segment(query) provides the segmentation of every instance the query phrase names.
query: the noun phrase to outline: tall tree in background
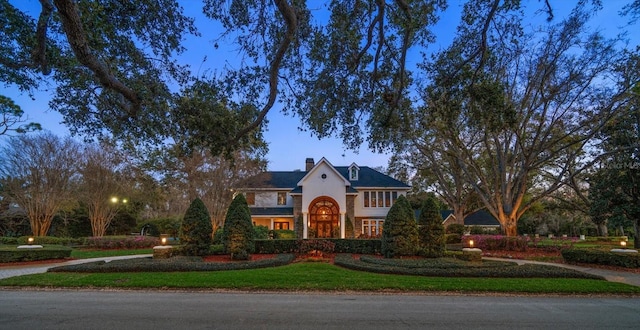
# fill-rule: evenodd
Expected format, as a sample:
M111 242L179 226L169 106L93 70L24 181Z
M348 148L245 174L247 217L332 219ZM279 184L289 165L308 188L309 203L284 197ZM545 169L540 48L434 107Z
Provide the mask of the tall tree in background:
M441 167L442 171L454 176L462 175L465 182L471 186L489 212L498 219L507 235L515 236L517 220L534 203L566 184L575 169L586 158L585 149L592 143L595 133L613 117L626 101L623 96L634 83L621 81L612 68L619 58L615 42L587 29L591 10L583 4L575 8L568 17L559 23L550 23L541 29L526 31L522 28L524 19L517 2L498 7L498 1L468 2L463 13L465 19L452 46L436 55L433 60L425 63L425 71L430 78L426 83L423 94L424 107L417 107L414 116L405 120L409 124L396 145L402 153L415 147L428 157L420 157L423 167ZM486 21L486 17L492 18L484 31L477 31L478 23ZM611 79L617 79L617 90L609 88Z
M147 165L151 172L158 174L161 178L162 185L167 197L166 204L173 209L172 213L185 210L189 202L199 196L209 211L214 230L218 228L223 224L226 212L233 197L233 189L240 180L254 175L265 169L266 165L262 152L251 152L237 151L232 154L232 158L212 155L209 151L199 148L188 154L184 153L182 149L177 146L170 151L152 157L153 161Z
M79 199L87 208L92 230L92 236L101 237L105 235L108 227L120 209L127 205L130 197L127 193L127 184L132 184L122 171L126 171L126 161L121 151L106 143L90 144L83 149L80 167L81 183L79 191Z
M627 52L625 60L620 62L618 68L627 81L635 84L634 88L628 92L629 101L621 111L621 115L607 124L599 135L601 141L599 145L603 153L600 161L602 165L590 179L589 198L591 202L590 212L596 223L606 223L607 219L622 227L626 221L632 223L635 233L635 247L640 248L640 82L640 47L633 52Z
M47 236L53 218L63 205L71 199L78 179L77 161L80 157L78 144L70 138L60 138L50 133L43 133L38 135L13 137L2 149L2 157L0 157L0 172L3 182L3 188L13 201L25 210L30 222L33 235L40 236Z

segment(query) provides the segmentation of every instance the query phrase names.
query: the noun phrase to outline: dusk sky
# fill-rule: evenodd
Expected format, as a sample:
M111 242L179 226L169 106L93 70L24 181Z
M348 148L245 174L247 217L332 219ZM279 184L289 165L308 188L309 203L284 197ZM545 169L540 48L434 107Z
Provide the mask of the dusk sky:
M372 153L365 142L357 153L344 147L341 140L333 138L320 140L309 133L297 129L302 125L298 117L284 116L277 104L270 112L268 116L269 123L264 136L269 145L268 170L285 170L304 169L305 158L312 157L317 161L324 157L335 166L348 165L354 162L361 166L380 167L387 167L388 155ZM179 57L181 64L189 63L194 74L222 68L223 63L230 64L238 55L235 50L214 49L213 44L219 30L215 23L201 14L201 1L181 1L187 16L196 17L196 25L202 35L198 37L189 36L184 44L187 51ZM60 124L63 118L59 113L48 110L49 93L54 91L54 85L47 91L44 87L34 95L35 101L25 94L20 94L16 88L9 87L3 94L12 98L25 112L31 121L39 122L43 128L61 136L70 134L68 129ZM442 49L448 46L454 35L459 19L459 14L462 1L450 1L449 7L436 28L437 42L430 46L430 51ZM618 14L619 8L628 1L606 0L605 9L592 23L609 34L619 33L618 27L614 24L625 24L628 18L621 18ZM40 6L38 0L19 1L9 1L19 8L29 8L30 14L37 16ZM560 7L572 1L551 1L556 10L556 19L561 19L564 8ZM541 8L543 1L524 1L534 8ZM409 67L413 66L420 57L414 55L415 61L410 60ZM637 37L632 36L635 41L632 45L637 45ZM207 61L202 63L206 55Z

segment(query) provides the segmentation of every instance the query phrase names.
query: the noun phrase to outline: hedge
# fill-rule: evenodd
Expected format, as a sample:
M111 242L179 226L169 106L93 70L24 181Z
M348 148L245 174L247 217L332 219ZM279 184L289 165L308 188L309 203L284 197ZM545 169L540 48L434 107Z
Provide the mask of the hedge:
M28 244L28 238L33 237L34 239L33 244L42 245L62 245L69 246L78 245L82 245L84 240L83 238L60 237L46 236L21 236L17 240L17 245L24 245Z
M617 266L629 268L640 268L640 253L619 253L595 249L568 249L561 251L564 260L569 263L581 263L605 265Z
M102 237L87 237L84 243L86 248L103 249L134 249L149 248L160 244L160 241L158 237L148 236L106 236Z
M0 248L0 263L15 262L44 260L69 258L71 254L71 248L60 246L46 246L42 248L35 248L19 249L16 247L6 247Z
M575 270L553 266L531 264L519 265L509 262L496 262L468 263L454 259L446 260L448 258L415 260L391 259L383 260L376 258L365 256L355 259L349 254L338 254L335 259L335 264L350 269L369 272L389 274L426 276L435 277L483 277L506 278L562 278L603 279L603 277L581 272Z
M264 254L293 253L299 253L303 241L311 241L313 240L331 242L335 245L333 251L323 251L326 252L347 253L366 254L379 254L381 251L381 241L378 239L340 239L335 238L331 239L316 239L308 240L286 239L277 239L255 240L255 253Z
M91 273L143 272L179 272L202 271L219 271L264 268L281 266L289 264L295 259L295 255L291 254L281 254L273 258L250 261L224 262L204 262L201 257L189 256L182 256L165 259L141 258L119 260L115 260L108 262L103 261L73 265L55 267L48 270L50 272L68 272Z

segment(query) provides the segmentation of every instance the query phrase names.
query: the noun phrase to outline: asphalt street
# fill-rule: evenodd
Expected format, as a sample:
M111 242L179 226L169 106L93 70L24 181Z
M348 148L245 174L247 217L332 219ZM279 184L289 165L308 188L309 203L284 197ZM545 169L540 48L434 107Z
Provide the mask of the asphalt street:
M131 291L55 290L51 291L0 290L0 328L8 329L238 329L478 329L637 329L640 322L640 298L600 297L455 296L378 294L374 295L356 294L270 293Z

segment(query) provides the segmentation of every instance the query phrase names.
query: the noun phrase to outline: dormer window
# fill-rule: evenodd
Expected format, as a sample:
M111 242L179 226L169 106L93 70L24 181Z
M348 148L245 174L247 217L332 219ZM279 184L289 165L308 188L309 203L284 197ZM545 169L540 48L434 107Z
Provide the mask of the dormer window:
M349 180L352 181L356 181L358 180L359 172L359 168L354 162L349 168Z

